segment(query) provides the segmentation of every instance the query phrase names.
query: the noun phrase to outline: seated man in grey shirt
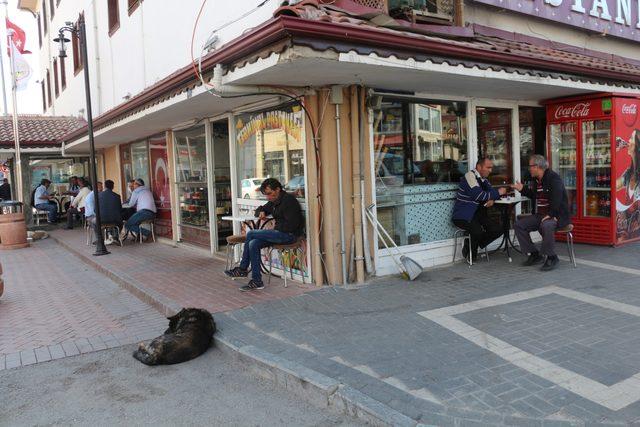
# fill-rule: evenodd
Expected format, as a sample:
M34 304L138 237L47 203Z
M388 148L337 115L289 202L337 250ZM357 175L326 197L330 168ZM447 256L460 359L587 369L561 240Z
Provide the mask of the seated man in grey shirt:
M139 225L144 221L155 219L156 209L153 193L145 186L144 180L137 178L134 183L134 190L130 199L129 204L131 207L135 207L136 211L127 221L125 225L125 230L124 234L132 233L137 236L141 232L145 237L149 235L150 231L144 228L140 228Z

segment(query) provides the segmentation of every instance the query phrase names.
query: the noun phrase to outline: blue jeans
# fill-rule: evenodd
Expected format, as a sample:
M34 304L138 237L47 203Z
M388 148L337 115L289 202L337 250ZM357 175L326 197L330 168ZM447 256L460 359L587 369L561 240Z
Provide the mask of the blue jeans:
M251 264L251 271L252 279L261 283L261 249L276 244L289 244L296 241L296 236L290 233L286 233L275 230L249 230L246 235L246 241L244 247L240 268L247 269Z
M48 221L51 222L56 222L57 220L58 209L57 205L53 202L49 202L45 203L35 204L36 209L41 210L47 211L48 217Z
M155 213L150 210L144 209L137 212L128 219L125 225L125 229L129 232L132 232L137 234L141 232L145 237L151 232L144 228L142 229L139 227L140 223L146 220L151 220L155 218Z

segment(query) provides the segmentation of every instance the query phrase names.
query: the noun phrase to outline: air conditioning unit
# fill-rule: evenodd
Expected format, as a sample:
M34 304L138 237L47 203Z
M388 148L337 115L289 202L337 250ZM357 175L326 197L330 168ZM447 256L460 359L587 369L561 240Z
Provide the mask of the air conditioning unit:
M445 21L452 22L454 15L454 0L388 0L388 4L389 14L394 17L403 17L408 18L415 22L423 21L428 22L438 22Z

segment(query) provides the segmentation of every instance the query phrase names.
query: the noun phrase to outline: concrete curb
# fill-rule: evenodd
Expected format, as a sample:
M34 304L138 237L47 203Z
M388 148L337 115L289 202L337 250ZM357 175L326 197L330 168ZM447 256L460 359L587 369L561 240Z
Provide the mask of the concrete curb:
M120 286L144 302L148 304L157 310L166 317L168 317L180 311L182 307L169 299L151 289L145 287L134 279L113 272L104 267L95 260L100 258L93 258L85 253L77 249L50 233L49 236L58 244L81 259L86 264L108 277Z
M416 421L393 409L334 379L301 365L255 347L226 337L223 333L217 332L214 338L215 347L240 361L246 363L253 374L269 380L295 394L338 413L358 418L374 426L392 426L413 427L419 425Z

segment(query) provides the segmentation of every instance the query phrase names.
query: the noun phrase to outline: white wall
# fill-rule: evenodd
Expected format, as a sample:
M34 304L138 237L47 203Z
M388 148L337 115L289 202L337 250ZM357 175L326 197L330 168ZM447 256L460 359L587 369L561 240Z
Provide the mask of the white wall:
M107 0L62 0L46 35L40 52L41 66L40 74L44 77L46 68L52 68L53 55L57 55L57 46L52 40L65 21L75 21L80 12L84 11L87 22L90 78L91 82L93 113L97 116L124 102L127 95L133 96L179 69L189 64L191 60L190 48L193 28L202 0L162 1L145 1L129 16L127 8L127 0L119 0L120 27L112 36L108 35ZM581 31L555 23L529 19L507 11L499 13L487 7L467 4L465 10L466 21L583 47L640 59L640 52L636 44L587 34ZM239 17L256 6L260 0L240 0L230 1L208 0L195 33L194 56L198 56L202 46L212 29ZM67 87L45 113L51 115L77 115L85 106L84 82L82 72L74 77L72 51L69 45L66 63ZM282 0L270 0L267 4L249 16L221 31L219 46L269 19Z
M57 36L57 29L64 25L64 21L75 21L80 12L84 11L87 28L93 115L97 116L124 102L127 94L134 95L179 69L189 64L191 60L190 48L192 34L196 18L202 2L198 0L166 1L145 1L129 16L127 8L127 0L119 0L120 28L109 37L108 30L107 0L62 0L49 27L40 55L42 74L46 74L46 67L52 68L53 55L57 55L57 45L51 40ZM258 0L217 1L208 0L195 33L194 54L197 59L204 42L214 28L237 18L258 5ZM69 45L66 58L67 87L45 114L52 115L76 114L85 106L84 81L82 72L74 77L72 51ZM257 11L221 31L219 35L221 40L218 46L229 41L270 18L279 4L280 0L271 0Z

